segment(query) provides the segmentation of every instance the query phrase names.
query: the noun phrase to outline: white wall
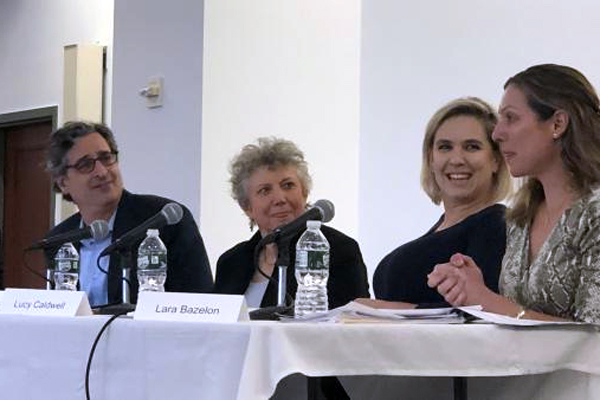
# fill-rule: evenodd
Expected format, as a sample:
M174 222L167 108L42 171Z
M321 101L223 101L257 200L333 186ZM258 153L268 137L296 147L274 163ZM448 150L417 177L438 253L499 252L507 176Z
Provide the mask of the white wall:
M304 151L314 180L314 189L309 199L329 198L336 205L336 215L331 224L356 238L358 221L359 59L360 53L360 2L356 0L313 0L291 1L269 0L250 1L240 0L206 0L205 19L204 83L201 222L202 231L213 266L219 255L234 244L250 237L247 218L229 195L227 166L230 160L243 146L261 136L276 136L291 139Z
M368 0L363 2L362 23L360 175L360 243L372 273L380 259L395 247L424 233L440 217L441 209L434 207L419 188L421 139L428 119L439 106L454 98L467 95L479 96L497 105L502 94L502 86L507 78L531 65L546 62L570 64L584 72L596 87L600 88L600 53L597 49L598 17L600 13L600 3L592 0L564 1L531 0L459 1L421 1Z
M70 44L87 43L100 43L109 47L109 58L112 41L113 0L52 0L0 0L0 85L2 94L0 98L0 113L19 111L48 106L59 105L59 119L61 114L63 70L63 47ZM109 74L108 82L112 81Z
M420 149L424 126L435 109L452 98L475 94L497 105L505 78L536 62L561 62L578 67L600 88L600 52L596 51L597 23L600 6L595 0L564 2L545 0L436 1L354 0L254 0L206 0L204 14L202 2L143 0L117 1L115 8L116 31L113 123L123 154L122 167L127 186L134 191L160 193L188 204L199 221L213 264L222 251L250 235L245 217L229 196L226 170L228 161L245 144L262 135L281 135L296 141L306 153L316 183L311 199L329 198L336 204L337 214L333 225L358 238L371 273L380 259L394 247L423 233L441 213L419 189ZM111 63L113 0L0 0L0 114L62 103L62 49L65 44L98 42L109 45L109 67ZM137 93L150 76L165 76L165 107L148 111Z
M282 4L277 1L209 1L205 20L202 2L139 0L118 1L114 6L115 45L113 50L113 1L14 1L0 3L0 48L5 56L0 59L0 81L5 95L0 96L0 113L61 103L62 99L62 47L67 44L99 41L108 45L110 75L108 82L108 121L114 129L122 152L121 167L127 187L134 191L165 195L188 205L200 223L213 264L222 251L248 236L247 221L228 194L226 164L243 145L262 135L279 135L295 140L305 152L315 181L312 199L329 198L337 204L337 215L333 225L353 235L357 234L358 208L358 78L360 5L358 1L302 2ZM163 75L165 83L164 107L148 110L138 93L149 77ZM203 90L203 43L210 58L205 62L207 87ZM203 23L206 19L210 23L204 40ZM202 92L208 105L202 109ZM201 178L203 208L200 214ZM202 129L207 131L202 142Z
M202 74L203 2L180 0L166 2L161 0L128 0L115 2L114 78L112 126L118 141L122 155L120 162L126 188L137 193L150 193L168 197L187 205L198 220L200 205L200 179ZM146 108L145 98L139 95L139 90L146 86L148 79L155 76L162 76L164 80L163 108Z

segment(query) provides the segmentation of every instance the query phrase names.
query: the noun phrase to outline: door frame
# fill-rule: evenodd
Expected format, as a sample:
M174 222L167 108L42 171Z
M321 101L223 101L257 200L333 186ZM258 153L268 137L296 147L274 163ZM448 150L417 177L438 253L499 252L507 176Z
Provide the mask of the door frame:
M39 121L45 121L50 120L52 125L52 131L56 130L58 123L58 106L51 106L19 111L0 114L0 139L4 140L3 128L7 128L31 123ZM50 197L50 226L54 226L56 201L56 197L51 194ZM0 219L1 227L5 223L3 214ZM4 168L3 162L0 168ZM4 198L2 198L2 205L4 201ZM4 160L4 152L2 155ZM3 192L1 196L5 196Z
M26 110L0 114L0 128L10 127L16 125L21 125L25 123L34 122L41 120L51 119L53 127L56 128L58 116L58 106L51 106Z

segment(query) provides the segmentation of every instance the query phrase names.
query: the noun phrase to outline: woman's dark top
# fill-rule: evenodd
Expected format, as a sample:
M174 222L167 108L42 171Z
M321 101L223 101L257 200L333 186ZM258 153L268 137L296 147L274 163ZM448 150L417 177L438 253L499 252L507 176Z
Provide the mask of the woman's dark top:
M498 280L506 243L505 206L496 204L468 217L454 226L436 232L437 227L442 223L443 217L422 237L398 247L380 262L373 276L373 287L376 298L385 300L409 302L414 304L433 303L443 303L444 299L437 291L427 286L427 276L437 264L448 262L451 256L457 252L470 256L481 268L486 286L498 293Z
M329 278L327 283L329 308L339 307L359 297L369 297L367 274L365 265L357 242L339 231L323 225L321 230L330 244L330 255ZM250 240L238 244L220 256L217 263L214 291L221 294L244 294L255 272L254 259L253 261L254 251L261 237L258 231ZM301 233L299 232L291 241L289 249L290 261L287 272L287 291L294 298L297 288L295 273L295 245ZM261 303L261 307L277 305L277 285L270 281ZM275 268L272 276L277 282L279 269Z

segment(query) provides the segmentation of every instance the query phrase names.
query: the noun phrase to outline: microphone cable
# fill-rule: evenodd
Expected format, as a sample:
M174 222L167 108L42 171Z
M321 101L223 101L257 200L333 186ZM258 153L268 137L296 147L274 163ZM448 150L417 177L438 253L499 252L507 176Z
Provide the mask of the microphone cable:
M264 246L256 246L254 249L254 267L258 272L260 274L266 278L277 287L279 286L279 281L272 276L267 274L260 266L260 260L259 262L260 253ZM290 293L288 289L288 285L286 283L285 289L285 293L286 303L291 304L287 307L294 307L294 299ZM277 246L277 252L283 251L279 245L279 243L275 243ZM290 242L287 240L288 248L284 250L289 252ZM276 265L274 268L278 268L280 266ZM286 268L291 268L288 264ZM275 271L275 269L272 270Z
M276 285L279 283L276 279L271 276L267 274L263 270L260 266L260 259L259 261L260 255L260 251L265 247L261 247L259 251L255 251L254 257L254 261L255 269L264 277L268 280Z
M110 277L111 276L110 272L104 269L100 264L100 259L103 257L98 257L97 260L97 268L106 275ZM127 284L129 288L130 292L132 292L133 288L133 286L130 280L125 277L120 276L120 279L123 280L123 284ZM125 302L125 299L121 300ZM114 272L112 275L115 276Z
M26 255L33 249L26 249L21 253L23 264L24 266L27 271L43 280L47 283L49 283L51 288L54 289L54 282L34 269L34 268L29 265Z
M294 220L277 228L272 232L260 239L254 249L253 260L255 270L272 283L278 286L279 282L271 276L266 274L260 266L259 258L261 250L268 244L275 243L278 247L278 253L280 256L282 248L287 252L284 257L290 265L291 261L289 255L292 246L291 241L295 236L301 234L294 232L285 232L294 226L300 218L307 217L307 213L317 209L322 218L317 219L323 223L328 222L334 217L335 212L333 204L330 200L321 199L316 201L314 205L306 204L305 212ZM293 307L294 302L294 298L290 295L286 284L286 298ZM279 264L274 266L278 268ZM288 269L291 266L287 265Z
M86 400L90 400L91 398L90 396L89 385L91 366L94 354L97 346L101 337L104 332L112 322L121 316L126 315L131 310L123 310L113 315L106 321L97 335L94 341L88 357L85 374L85 384Z

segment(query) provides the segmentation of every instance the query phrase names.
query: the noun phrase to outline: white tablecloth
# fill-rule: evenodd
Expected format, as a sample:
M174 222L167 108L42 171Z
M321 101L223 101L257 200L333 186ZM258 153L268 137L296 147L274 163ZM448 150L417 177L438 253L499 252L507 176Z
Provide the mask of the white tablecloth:
M286 375L297 372L310 376L345 375L371 375L441 377L492 377L528 375L525 379L469 380L471 399L492 398L531 399L531 392L549 391L557 397L539 397L544 399L575 398L560 396L560 390L549 390L554 386L565 389L570 385L587 386L579 392L587 395L579 398L600 399L600 337L596 329L589 327L556 327L514 328L485 324L450 325L422 324L302 324L298 323L280 324L254 322L242 376L238 399L267 399L277 383ZM372 396L377 387L366 384L362 392ZM547 376L530 374L548 374L563 381L551 383ZM451 387L451 382L447 378L439 384L440 388ZM432 385L426 381L422 386L427 391ZM345 379L344 384L348 387L352 386L351 380ZM362 398L360 394L351 394L353 399ZM521 391L529 397L516 397ZM403 398L395 391L394 399Z
M353 324L349 325L253 322L231 324L179 323L136 321L128 319L117 319L106 332L97 349L91 372L91 399L96 400L122 399L133 400L175 399L250 400L268 399L284 376L297 373L313 376L339 375L354 399L383 398L388 389L406 378L384 378L380 376L454 377L459 376L488 378L469 378L470 399L518 399L600 398L600 336L593 328L508 328L491 325ZM84 383L86 361L95 336L108 317L101 316L72 318L13 316L0 316L0 398L4 400L40 399L85 400ZM414 378L415 382L441 399L451 398L449 378ZM408 389L405 396L395 395L395 399L428 398L425 394L417 398L420 389Z
M250 333L250 325L224 324L162 323L119 318L110 326L99 343L94 357L90 378L90 393L93 400L235 399ZM59 400L81 400L86 398L84 384L86 363L94 338L108 317L100 316L74 318L15 316L2 315L0 319L0 400L54 399Z

